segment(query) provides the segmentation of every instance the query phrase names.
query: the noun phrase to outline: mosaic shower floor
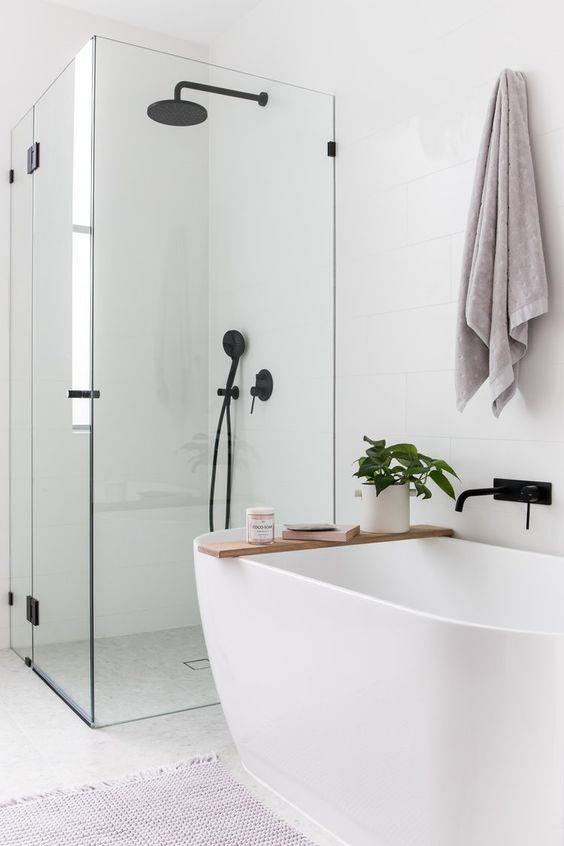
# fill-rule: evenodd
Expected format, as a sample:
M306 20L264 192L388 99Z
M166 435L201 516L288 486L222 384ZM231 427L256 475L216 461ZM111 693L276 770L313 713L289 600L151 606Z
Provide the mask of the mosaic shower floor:
M95 704L96 725L105 725L199 707L219 702L209 664L201 626L193 626L131 635L96 639L94 644ZM86 641L35 646L35 664L80 706L86 707L89 700L89 645Z

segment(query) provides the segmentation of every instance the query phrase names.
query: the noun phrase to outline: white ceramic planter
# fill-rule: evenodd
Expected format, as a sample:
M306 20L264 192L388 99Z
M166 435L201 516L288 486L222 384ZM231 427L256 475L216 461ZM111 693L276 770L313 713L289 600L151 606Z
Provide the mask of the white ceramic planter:
M362 493L362 503L360 527L362 531L374 533L388 532L393 533L407 532L410 527L410 509L409 484L389 486L376 497L376 490L374 485L363 484L361 489Z

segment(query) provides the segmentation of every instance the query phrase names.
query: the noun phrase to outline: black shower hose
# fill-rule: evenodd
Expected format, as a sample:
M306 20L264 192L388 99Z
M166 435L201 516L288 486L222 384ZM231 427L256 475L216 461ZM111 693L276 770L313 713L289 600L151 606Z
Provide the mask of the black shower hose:
M215 487L219 447L224 418L226 419L227 437L227 469L226 492L225 529L229 528L230 521L231 499L232 475L232 463L233 459L232 450L232 438L230 408L231 400L231 391L228 387L226 392L220 413L215 439L213 454L209 503L209 528L212 533L214 530L214 507Z

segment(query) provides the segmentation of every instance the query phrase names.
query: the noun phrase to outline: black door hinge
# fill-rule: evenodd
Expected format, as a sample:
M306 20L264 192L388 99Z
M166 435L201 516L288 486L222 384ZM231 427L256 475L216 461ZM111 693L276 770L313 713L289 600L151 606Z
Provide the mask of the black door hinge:
M334 141L328 141L327 146L327 155L330 157L335 157L336 155L336 142Z
M28 175L32 173L39 167L40 161L40 146L39 142L35 142L32 146L28 148L27 153L27 169Z
M8 593L8 604L9 606L13 606L14 602L14 595L12 591L10 590Z
M13 168L9 170L9 182L11 185L14 181L14 170Z
M32 664L31 658L26 656L24 660L25 664L28 668L31 668Z
M26 598L26 619L34 626L39 626L39 601L32 596L28 595Z

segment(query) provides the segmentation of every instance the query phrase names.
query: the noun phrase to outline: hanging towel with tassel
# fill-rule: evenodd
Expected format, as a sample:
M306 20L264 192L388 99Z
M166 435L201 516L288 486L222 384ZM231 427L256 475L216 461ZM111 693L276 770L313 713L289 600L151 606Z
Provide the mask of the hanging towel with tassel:
M497 418L517 389L519 364L528 349L528 321L547 311L547 283L528 127L526 83L523 74L506 69L501 73L492 97L479 151L464 250L457 327L455 372L457 407L461 412L483 382L489 379L493 413Z

